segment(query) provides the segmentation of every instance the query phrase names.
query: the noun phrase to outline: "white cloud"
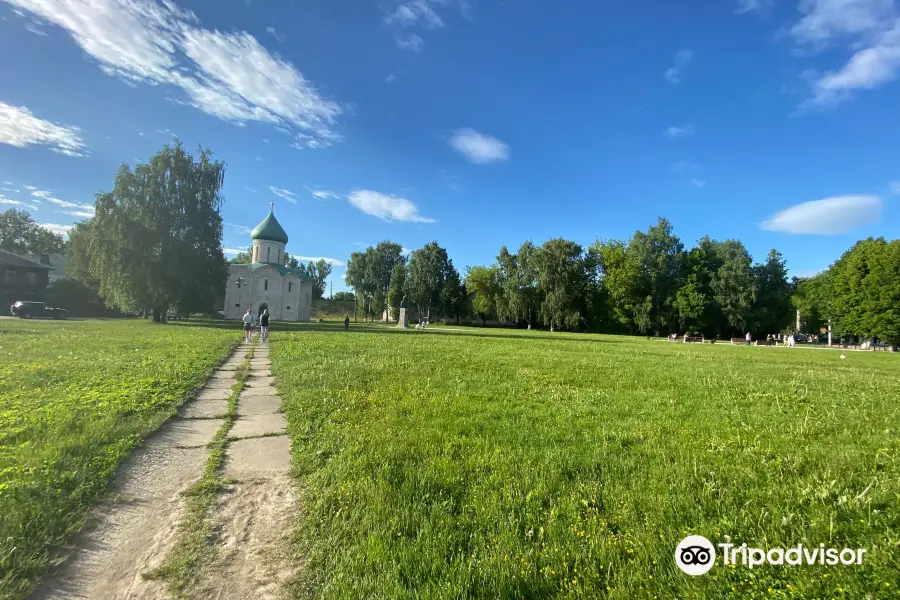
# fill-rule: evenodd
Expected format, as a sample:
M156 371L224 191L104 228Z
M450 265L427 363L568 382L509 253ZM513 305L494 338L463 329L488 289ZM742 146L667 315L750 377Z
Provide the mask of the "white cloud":
M510 153L507 144L497 139L469 128L464 128L454 134L450 141L452 147L467 157L469 161L478 164L487 164L509 160Z
M683 81L683 71L693 57L693 52L690 50L682 49L675 54L673 66L666 71L665 74L666 79L671 83L676 84Z
M389 222L396 221L427 223L435 223L435 219L421 216L417 206L406 198L381 193L369 190L355 190L348 197L349 202L363 212Z
M104 72L132 84L169 85L182 89L188 99L171 99L175 103L191 105L216 117L239 124L252 121L287 127L316 137L325 146L340 139L333 129L337 118L344 111L338 104L323 97L293 65L271 54L249 32L224 32L203 29L192 12L181 9L169 0L4 0L67 31L82 50L97 61Z
M270 191L275 195L291 203L296 204L297 202L296 198L296 194L286 189L270 186Z
M691 182L695 187L702 188L704 187L709 183L705 180L704 180L696 178L691 178Z
M413 251L405 247L401 247L401 253L404 255L408 255Z
M896 195L900 195L900 180L896 181L894 181L889 184L891 194Z
M285 37L278 33L274 27L270 26L266 28L266 32L268 33L279 42L285 42Z
M223 253L227 256L235 256L240 253L242 252L246 252L247 250L246 249L242 250L241 249L223 248Z
M431 6L429 0L412 0L412 1L402 4L392 13L388 14L385 18L385 22L389 25L395 25L399 27L410 27L415 25L421 23L423 27L430 29L443 27L444 23L441 17Z
M94 216L95 210L94 206L90 204L80 204L59 199L51 195L51 192L47 190L34 189L29 186L25 186L31 190L30 193L32 197L39 199L38 202L42 201L46 201L61 207L76 210L72 211L61 210L56 211L76 216L91 218Z
M737 0L738 6L736 10L736 14L757 13L763 13L770 8L772 0Z
M853 54L842 67L819 73L808 69L804 76L811 86L811 96L799 105L800 112L813 108L830 107L850 98L855 91L873 89L895 79L900 68L900 13L892 0L809 0L799 6L804 15L788 32L803 54L813 54L835 45L844 44Z
M399 35L394 37L399 49L417 52L424 46L424 41L418 34L412 34L403 36Z
M244 189L251 192L255 194L259 192L258 191L248 186L244 186Z
M808 234L829 235L845 233L876 222L880 219L883 203L879 197L866 195L851 195L834 197L801 203L780 212L761 224L763 230L797 234Z
M693 135L694 131L693 126L689 124L686 124L682 126L671 126L664 131L664 135L668 140L673 140Z
M332 265L338 267L342 267L347 265L343 260L333 258L323 257L311 257L305 256L291 255L300 262L304 263L313 262L318 262L319 260L323 260L328 263Z
M250 235L252 232L252 228L242 225L225 222L224 225L230 228L240 235Z
M83 157L87 154L84 143L77 127L59 125L37 118L28 108L13 106L0 101L0 144L7 144L21 148L31 145L45 145L55 152L75 157Z
M64 225L44 223L40 223L39 225L44 228L56 234L65 236L75 227L72 225Z
M25 207L29 208L33 210L38 210L38 207L32 204L27 203L7 198L2 194L0 194L0 205L13 206L21 207Z
M313 189L305 186L306 191L307 189L313 197L319 200L334 199L339 199L342 197L340 195L334 192L326 190Z
M393 73L391 73L385 78L385 82L389 84L396 82L398 78L397 74Z

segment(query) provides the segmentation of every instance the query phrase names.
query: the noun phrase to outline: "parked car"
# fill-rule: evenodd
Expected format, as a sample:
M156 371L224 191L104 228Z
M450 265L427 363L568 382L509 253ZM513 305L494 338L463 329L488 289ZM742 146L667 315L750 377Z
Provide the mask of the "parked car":
M51 307L42 302L20 301L12 305L11 310L12 315L22 318L43 318L64 319L68 317L69 312L64 309Z

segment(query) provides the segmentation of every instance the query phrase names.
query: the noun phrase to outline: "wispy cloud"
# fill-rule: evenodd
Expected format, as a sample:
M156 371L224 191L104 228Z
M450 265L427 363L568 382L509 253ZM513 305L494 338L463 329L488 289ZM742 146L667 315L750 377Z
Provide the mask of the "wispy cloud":
M762 14L766 12L771 8L772 0L737 0L736 14L742 14L753 13Z
M391 73L385 78L385 82L389 84L396 82L398 79L398 75L395 73Z
M707 186L708 182L704 180L697 178L691 178L690 180L693 185L698 188L702 188Z
M79 133L79 128L71 126L59 125L36 117L29 109L0 102L0 144L6 144L22 148L33 145L42 145L50 147L52 151L75 157L83 157L87 155L84 143Z
M254 194L257 194L258 192L257 190L248 186L244 186L244 189Z
M289 190L272 186L269 187L270 191L275 195L291 203L296 204L297 202L295 193Z
M284 36L278 33L274 27L268 26L265 31L269 34L279 42L284 42L285 40Z
M235 256L241 252L245 252L249 251L247 249L241 250L242 249L227 248L223 248L223 253L227 256Z
M313 257L305 256L291 255L300 262L305 263L312 262L316 263L320 260L323 260L328 263L334 266L338 267L342 267L346 266L345 261L339 259L326 257Z
M469 128L465 128L457 131L449 141L453 148L467 157L469 161L478 164L489 164L508 160L510 153L508 145L500 140Z
M130 84L170 85L182 90L184 97L170 99L175 103L193 106L215 117L235 123L256 122L286 127L316 139L318 148L341 139L334 129L343 109L339 104L326 98L290 63L272 54L251 35L244 31L224 32L202 28L195 13L180 8L171 0L36 0L3 0L63 29L84 52L95 60L106 74L117 77Z
M408 35L399 35L395 36L395 40L399 49L408 51L419 52L424 45L424 40L418 34L412 34Z
M818 53L832 46L845 45L853 54L842 67L819 73L812 71L807 72L812 94L798 106L801 113L811 109L832 107L848 99L857 91L873 89L895 79L900 71L900 13L892 0L817 0L801 3L800 8L805 15L788 31L800 52L807 55Z
M846 233L878 221L881 217L883 202L879 197L868 195L851 195L834 197L801 203L780 212L761 224L763 230L796 234L829 235Z
M690 136L694 134L694 127L690 124L686 124L682 126L672 126L666 129L663 133L666 138L670 140L674 140Z
M348 201L354 206L363 212L388 222L395 221L426 223L435 223L435 219L420 215L418 207L408 199L371 190L355 190L348 197Z
M342 197L340 195L334 192L326 190L316 189L311 188L305 186L305 189L315 198L319 200L334 199L339 199Z
M75 227L72 225L64 225L45 223L40 223L39 225L55 234L65 236Z
M242 225L225 222L224 225L229 228L236 232L237 234L242 235L250 235L252 232L252 228Z
M445 20L439 12L454 6L458 7L464 16L468 16L468 0L402 0L386 10L383 20L388 29L394 32L395 41L401 50L419 51L424 46L424 41L420 35L410 32L416 30L433 30L445 27Z
M39 210L39 207L33 204L28 203L17 200L11 199L6 197L2 194L0 194L0 206L7 206L24 207L28 208L32 210Z
M94 206L90 204L81 204L60 199L53 196L51 191L37 189L33 189L29 186L25 186L30 189L30 195L38 201L45 201L70 210L56 210L62 213L80 217L91 218L94 216L95 210Z
M889 186L891 194L896 195L900 195L900 180L896 181L894 181L889 184Z
M693 51L686 49L682 49L677 52L674 57L673 64L665 73L665 78L671 83L676 84L683 81L683 72L687 65L693 57Z

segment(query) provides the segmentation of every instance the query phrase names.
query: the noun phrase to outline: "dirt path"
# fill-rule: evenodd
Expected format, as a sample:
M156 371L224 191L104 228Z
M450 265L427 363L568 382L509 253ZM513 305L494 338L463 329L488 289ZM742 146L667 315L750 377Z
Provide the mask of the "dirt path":
M144 579L143 575L161 564L175 542L179 524L185 513L184 491L200 479L210 455L206 447L224 421L235 372L245 360L250 346L244 343L210 379L194 400L182 406L179 418L171 419L122 465L106 499L90 513L87 525L77 537L66 563L42 583L30 598L54 600L88 599L93 600L170 599L165 581ZM277 598L282 584L292 575L285 532L291 531L296 510L296 499L289 475L289 440L284 434L285 421L269 370L267 344L259 344L251 362L251 374L239 399L238 416L229 436L235 438L226 449L226 475L235 480L220 497L214 517L221 559L213 572L205 575L195 598Z
M288 536L292 530L297 511L297 500L294 486L289 476L290 458L290 441L285 434L286 420L281 412L281 402L271 376L267 344L261 342L255 350L248 379L239 397L237 416L229 435L231 441L226 450L225 475L233 480L219 498L213 519L217 540L219 560L210 572L205 573L197 597L213 599L238 598L269 599L284 598L284 586L294 575L298 566L292 558Z

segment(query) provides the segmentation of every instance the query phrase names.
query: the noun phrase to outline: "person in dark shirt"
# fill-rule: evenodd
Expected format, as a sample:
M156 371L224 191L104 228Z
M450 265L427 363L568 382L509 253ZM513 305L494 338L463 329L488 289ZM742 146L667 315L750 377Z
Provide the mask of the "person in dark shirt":
M349 330L349 316L345 316L344 325L345 331Z
M268 337L269 329L269 314L267 309L265 309L262 314L260 320L261 333L261 337L262 341L267 341Z

